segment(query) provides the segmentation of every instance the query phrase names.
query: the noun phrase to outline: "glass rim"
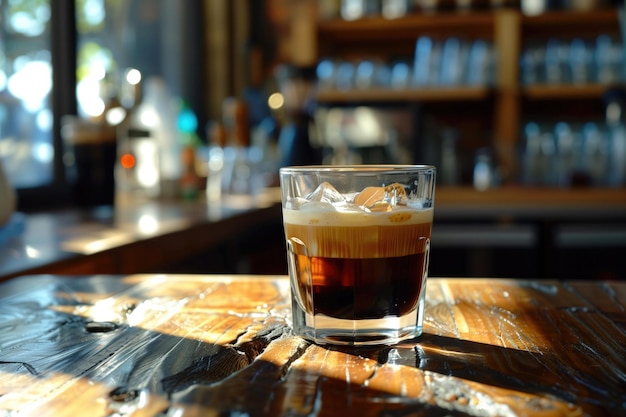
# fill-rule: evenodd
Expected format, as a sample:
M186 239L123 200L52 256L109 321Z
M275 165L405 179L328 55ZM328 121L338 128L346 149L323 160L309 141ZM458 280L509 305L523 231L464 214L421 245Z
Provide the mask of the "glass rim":
M417 164L413 165L407 164L345 164L340 165L313 165L291 166L281 167L279 170L280 174L297 174L322 172L327 173L331 172L350 173L403 173L436 171L436 166L427 164Z

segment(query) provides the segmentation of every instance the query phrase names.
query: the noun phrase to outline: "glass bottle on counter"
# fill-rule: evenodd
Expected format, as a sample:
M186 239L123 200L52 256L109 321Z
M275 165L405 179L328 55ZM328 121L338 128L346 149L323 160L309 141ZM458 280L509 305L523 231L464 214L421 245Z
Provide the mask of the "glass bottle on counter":
M127 105L127 114L124 120L117 127L117 150L118 156L116 164L116 190L125 193L137 193L151 197L157 197L160 192L159 163L159 153L157 143L154 137L154 132L158 124L158 118L154 109L143 101L143 95L141 73L135 69L131 69L126 72L124 80L122 103Z
M184 200L194 200L198 197L198 193L200 186L200 179L196 165L197 161L196 151L200 141L196 133L198 123L195 113L183 102L177 121L178 131L182 139L181 159L182 165L182 171L178 182L180 189L180 194Z
M222 123L218 121L212 121L207 126L207 134L209 145L207 160L207 170L206 193L207 201L212 202L218 202L221 200L223 187L223 175L225 158L224 154L226 143L226 132Z
M196 159L195 146L191 144L187 144L182 147L181 156L183 170L179 181L181 197L185 200L195 200L198 195L199 178L195 167Z
M168 91L164 81L160 77L154 76L144 81L139 70L131 69L126 72L124 87L127 91L122 102L127 104L127 116L117 127L118 157L116 172L116 185L119 191L153 197L175 197L178 193L178 187L182 169L180 135L176 127L178 106Z

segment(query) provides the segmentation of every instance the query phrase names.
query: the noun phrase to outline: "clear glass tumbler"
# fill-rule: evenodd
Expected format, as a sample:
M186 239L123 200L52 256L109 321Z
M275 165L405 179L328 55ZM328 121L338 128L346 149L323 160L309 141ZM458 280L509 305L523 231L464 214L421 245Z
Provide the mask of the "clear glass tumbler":
M283 219L292 294L293 328L295 334L320 344L359 345L388 345L419 336L422 332L423 314L433 217L436 169L427 165L356 165L352 166L309 166L280 168Z

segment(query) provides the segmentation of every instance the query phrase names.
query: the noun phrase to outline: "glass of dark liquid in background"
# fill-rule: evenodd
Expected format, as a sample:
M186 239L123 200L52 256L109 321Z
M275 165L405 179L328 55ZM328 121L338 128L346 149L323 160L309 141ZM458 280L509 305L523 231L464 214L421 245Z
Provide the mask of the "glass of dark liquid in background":
M114 169L117 155L116 148L116 134L115 127L102 122L86 120L73 116L65 116L62 121L61 135L63 139L64 149L63 159L67 180L71 185L73 203L78 206L88 208L100 206L113 206L115 197L115 182Z
M352 166L309 166L280 168L283 218L292 295L293 329L296 334L320 344L356 345L387 345L418 336L422 333L423 314L434 206L435 167L423 165L356 165Z

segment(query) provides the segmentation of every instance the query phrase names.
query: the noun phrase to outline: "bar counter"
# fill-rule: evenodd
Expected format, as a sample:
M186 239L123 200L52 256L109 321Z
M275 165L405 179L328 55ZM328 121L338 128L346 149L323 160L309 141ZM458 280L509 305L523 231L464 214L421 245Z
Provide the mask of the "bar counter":
M27 214L23 232L5 242L0 242L0 281L21 275L46 273L72 275L103 273L109 274L160 271L196 255L207 253L218 245L235 239L240 235L253 231L255 226L270 222L281 226L279 189L269 189L256 196L236 196L226 199L218 204L209 204L203 199L192 201L150 199L127 195L117 195L115 208L104 206L90 209L78 208Z
M626 414L626 282L604 282L485 279L429 279L424 334L417 339L391 347L365 348L317 346L291 334L289 284L286 276L173 275L149 274L145 275L98 275L71 277L46 275L21 277L0 284L0 415L39 416L300 416L618 416Z
M97 274L123 274L151 272L211 272L281 274L286 272L280 206L280 190L270 187L256 196L230 196L217 205L201 198L194 202L144 199L121 194L117 196L115 207L35 213L27 214L24 232L4 242L0 237L0 281L21 275L49 273L66 275ZM585 257L577 253L562 260L559 256L561 248L592 249L591 256L603 255L600 266L613 271L612 276L626 278L620 252L626 248L626 189L554 189L507 187L478 192L470 188L439 187L436 194L433 248L431 266L438 275L458 276L456 271L448 271L453 256L464 271L459 276L528 276L540 278L595 278L594 271L585 270ZM503 270L489 270L490 260L485 258L485 250L508 247L515 256L505 262L508 266ZM215 251L221 245L231 246L231 260L229 267L215 268L210 259L193 269L188 262L194 257L229 257ZM233 265L243 256L244 244L252 245L261 266L236 272ZM455 250L460 248L471 254L465 266ZM489 256L505 259L500 253Z

